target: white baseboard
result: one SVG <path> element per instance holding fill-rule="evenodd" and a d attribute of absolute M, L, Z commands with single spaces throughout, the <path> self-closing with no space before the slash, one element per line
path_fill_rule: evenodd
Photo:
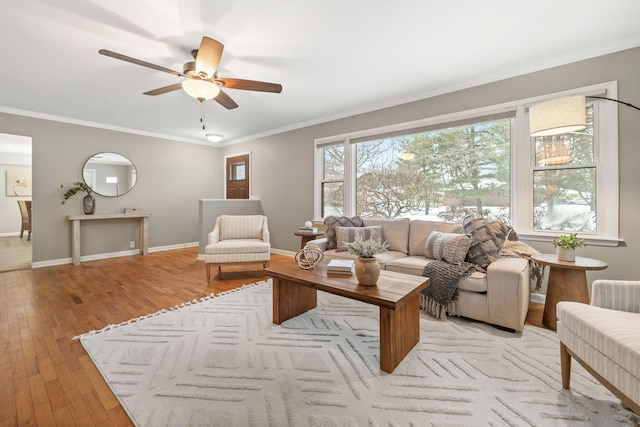
<path fill-rule="evenodd" d="M 271 248 L 271 253 L 288 256 L 294 257 L 295 256 L 297 252 L 296 252 L 285 250 Z"/>
<path fill-rule="evenodd" d="M 140 255 L 140 250 L 138 249 L 129 250 L 109 253 L 105 253 L 81 256 L 80 258 L 80 262 L 98 260 L 121 257 L 135 255 Z M 67 258 L 37 262 L 32 262 L 32 268 L 39 268 L 60 265 L 68 264 L 72 263 L 72 257 Z M 198 246 L 199 242 L 192 242 L 188 243 L 149 248 L 149 253 L 156 252 L 179 249 Z"/>
<path fill-rule="evenodd" d="M 545 300 L 546 296 L 543 294 L 535 293 L 531 293 L 531 302 L 539 304 L 545 304 Z"/>
<path fill-rule="evenodd" d="M 8 233 L 0 233 L 0 237 L 8 237 L 19 236 L 20 234 L 20 232 L 10 232 Z"/>
<path fill-rule="evenodd" d="M 188 243 L 172 245 L 169 245 L 151 248 L 149 248 L 149 252 L 157 252 L 171 250 L 188 248 L 191 247 L 195 247 L 199 246 L 199 242 L 192 242 Z"/>

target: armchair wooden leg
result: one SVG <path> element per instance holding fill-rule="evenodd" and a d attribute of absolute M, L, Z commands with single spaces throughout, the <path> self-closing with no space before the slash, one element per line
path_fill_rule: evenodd
<path fill-rule="evenodd" d="M 563 388 L 568 389 L 570 388 L 571 360 L 571 355 L 568 353 L 566 345 L 561 342 L 560 345 L 561 372 L 562 380 L 562 384 Z"/>
<path fill-rule="evenodd" d="M 206 267 L 207 283 L 210 283 L 210 278 L 211 274 L 210 272 L 211 268 L 211 264 L 210 263 L 206 263 Z"/>

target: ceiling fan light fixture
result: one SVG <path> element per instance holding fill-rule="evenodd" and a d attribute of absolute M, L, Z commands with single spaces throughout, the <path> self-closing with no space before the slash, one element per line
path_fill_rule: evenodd
<path fill-rule="evenodd" d="M 216 84 L 212 82 L 207 80 L 193 79 L 187 79 L 182 82 L 182 87 L 185 92 L 192 97 L 202 102 L 206 100 L 212 99 L 216 97 L 220 92 L 220 88 Z"/>
<path fill-rule="evenodd" d="M 219 142 L 222 140 L 223 136 L 219 134 L 207 133 L 205 135 L 208 140 L 215 143 Z"/>

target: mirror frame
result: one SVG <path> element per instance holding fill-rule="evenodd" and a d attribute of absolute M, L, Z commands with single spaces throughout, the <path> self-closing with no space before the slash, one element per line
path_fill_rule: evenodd
<path fill-rule="evenodd" d="M 85 161 L 82 170 L 83 181 L 90 187 L 95 194 L 106 197 L 119 197 L 131 191 L 137 182 L 137 169 L 133 162 L 125 156 L 114 152 L 101 152 L 95 154 Z M 127 172 L 113 173 L 117 176 L 107 176 L 108 171 L 101 173 L 99 172 L 100 164 L 116 166 L 126 166 L 129 168 Z M 127 187 L 125 191 L 118 189 L 118 178 L 121 182 L 127 182 Z M 115 193 L 107 191 L 105 186 L 110 186 L 115 184 Z M 96 177 L 105 180 L 105 185 L 100 185 L 96 183 Z M 97 165 L 98 169 L 86 167 L 91 163 Z M 96 171 L 93 176 L 93 180 L 88 176 L 92 174 L 87 171 Z M 116 180 L 108 183 L 109 178 Z"/>

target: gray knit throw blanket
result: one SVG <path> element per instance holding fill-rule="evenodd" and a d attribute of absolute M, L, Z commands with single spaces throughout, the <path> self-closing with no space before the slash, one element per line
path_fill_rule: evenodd
<path fill-rule="evenodd" d="M 421 308 L 436 318 L 444 320 L 448 311 L 451 315 L 456 315 L 455 301 L 458 295 L 458 283 L 461 278 L 469 275 L 476 271 L 474 263 L 462 262 L 458 265 L 449 263 L 444 261 L 437 260 L 428 263 L 423 270 L 423 276 L 430 278 L 430 285 L 422 291 L 420 304 Z"/>

